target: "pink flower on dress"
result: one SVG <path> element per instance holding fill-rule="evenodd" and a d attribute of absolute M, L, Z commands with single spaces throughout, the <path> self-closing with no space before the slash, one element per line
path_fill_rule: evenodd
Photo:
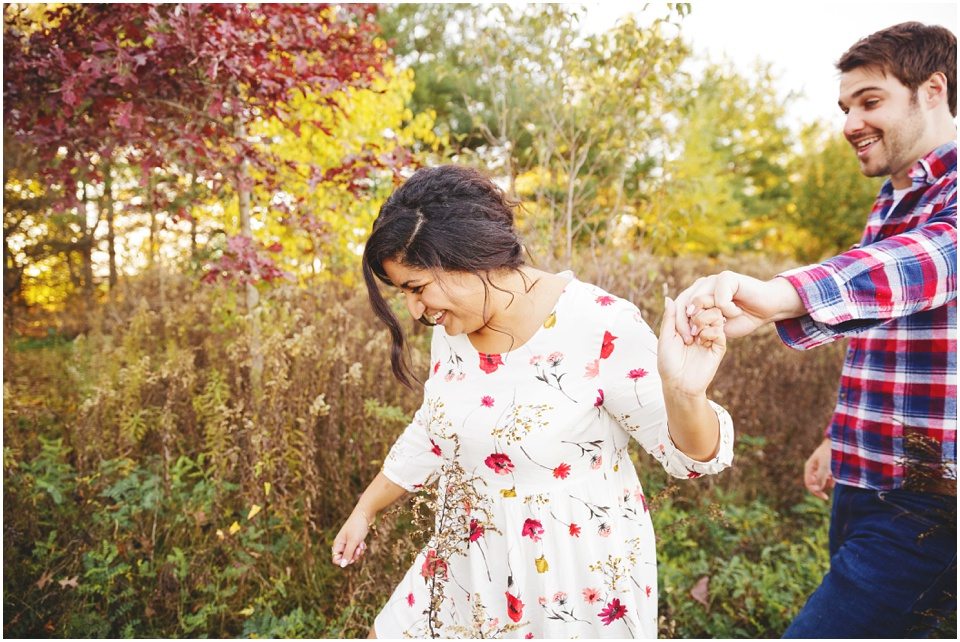
<path fill-rule="evenodd" d="M 547 604 L 547 600 L 545 596 L 540 596 L 538 599 L 538 604 L 542 606 L 544 606 Z"/>
<path fill-rule="evenodd" d="M 595 588 L 586 588 L 582 590 L 582 595 L 584 599 L 588 604 L 592 604 L 598 601 L 600 597 L 599 590 Z"/>
<path fill-rule="evenodd" d="M 621 604 L 618 598 L 613 598 L 598 615 L 605 625 L 609 625 L 616 620 L 623 618 L 627 612 L 626 606 Z"/>
<path fill-rule="evenodd" d="M 561 352 L 557 351 L 552 353 L 547 357 L 547 361 L 549 362 L 551 366 L 556 367 L 563 359 L 565 355 Z"/>
<path fill-rule="evenodd" d="M 410 592 L 407 597 L 407 601 L 408 605 L 412 607 L 415 603 L 415 599 L 414 594 Z"/>
<path fill-rule="evenodd" d="M 561 591 L 557 591 L 553 596 L 553 602 L 557 603 L 561 605 L 565 604 L 567 600 L 567 594 Z"/>
<path fill-rule="evenodd" d="M 633 369 L 628 372 L 627 377 L 632 380 L 636 380 L 647 376 L 648 372 L 641 368 L 636 368 L 638 369 Z"/>
<path fill-rule="evenodd" d="M 591 456 L 590 464 L 591 468 L 595 470 L 600 468 L 602 464 L 602 455 L 598 453 Z"/>
<path fill-rule="evenodd" d="M 596 302 L 600 304 L 601 306 L 605 307 L 611 305 L 615 301 L 614 297 L 607 295 L 601 295 L 596 298 Z"/>
<path fill-rule="evenodd" d="M 553 476 L 558 479 L 565 479 L 569 475 L 571 468 L 570 464 L 562 463 L 553 469 Z"/>
<path fill-rule="evenodd" d="M 481 405 L 484 407 L 490 408 L 494 406 L 494 398 L 488 395 L 484 395 L 481 399 Z"/>
<path fill-rule="evenodd" d="M 602 537 L 608 537 L 611 533 L 611 527 L 605 523 L 601 523 L 598 529 L 598 534 Z"/>
<path fill-rule="evenodd" d="M 531 366 L 532 365 L 536 366 L 540 364 L 544 358 L 540 355 L 536 355 L 532 357 L 531 358 L 529 362 Z"/>
<path fill-rule="evenodd" d="M 581 527 L 574 523 L 569 524 L 569 534 L 574 537 L 579 537 L 581 531 Z"/>
<path fill-rule="evenodd" d="M 430 440 L 430 441 L 432 445 L 431 452 L 432 452 L 437 456 L 441 456 L 442 452 L 439 446 L 431 439 Z"/>
<path fill-rule="evenodd" d="M 604 393 L 602 389 L 598 389 L 598 395 L 594 403 L 594 407 L 599 408 L 603 405 L 604 401 Z"/>
<path fill-rule="evenodd" d="M 491 354 L 479 353 L 480 365 L 481 370 L 488 374 L 492 373 L 497 370 L 499 366 L 503 364 L 502 358 L 500 354 Z"/>
<path fill-rule="evenodd" d="M 586 364 L 584 378 L 589 379 L 596 378 L 599 374 L 599 359 L 596 359 Z"/>
<path fill-rule="evenodd" d="M 508 455 L 500 453 L 494 453 L 485 458 L 485 464 L 494 471 L 497 475 L 509 475 L 515 467 Z"/>
<path fill-rule="evenodd" d="M 609 331 L 605 331 L 602 343 L 600 357 L 602 359 L 608 358 L 612 353 L 615 347 L 613 341 L 618 338 L 610 333 Z"/>
<path fill-rule="evenodd" d="M 527 518 L 524 523 L 521 534 L 528 537 L 535 542 L 540 541 L 541 537 L 544 533 L 544 529 L 540 521 L 529 518 Z"/>
<path fill-rule="evenodd" d="M 471 519 L 470 524 L 470 530 L 469 541 L 473 542 L 477 541 L 481 537 L 482 537 L 485 531 L 485 527 L 479 523 L 477 519 Z"/>
<path fill-rule="evenodd" d="M 444 381 L 449 382 L 453 380 L 455 375 L 454 375 L 453 371 L 449 371 L 445 374 L 444 379 Z"/>
<path fill-rule="evenodd" d="M 462 381 L 465 379 L 466 375 L 464 372 L 459 372 L 456 377 L 457 381 Z"/>

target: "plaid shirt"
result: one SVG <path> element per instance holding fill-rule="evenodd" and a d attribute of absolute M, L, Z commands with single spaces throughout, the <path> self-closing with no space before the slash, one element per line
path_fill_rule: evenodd
<path fill-rule="evenodd" d="M 911 169 L 912 187 L 894 209 L 891 181 L 884 183 L 870 215 L 860 245 L 819 264 L 798 268 L 779 275 L 791 281 L 810 314 L 776 324 L 781 338 L 790 348 L 807 349 L 849 336 L 850 341 L 842 373 L 837 405 L 828 431 L 832 441 L 832 471 L 835 481 L 860 488 L 924 490 L 924 480 L 944 478 L 956 480 L 957 271 L 956 194 L 957 143 L 949 142 L 932 151 Z"/>

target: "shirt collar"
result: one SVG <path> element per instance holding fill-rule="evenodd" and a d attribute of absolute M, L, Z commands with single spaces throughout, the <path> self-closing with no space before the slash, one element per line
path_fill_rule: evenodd
<path fill-rule="evenodd" d="M 956 171 L 957 155 L 957 141 L 950 141 L 933 150 L 917 162 L 908 173 L 915 188 L 919 183 L 933 184 L 950 171 Z"/>

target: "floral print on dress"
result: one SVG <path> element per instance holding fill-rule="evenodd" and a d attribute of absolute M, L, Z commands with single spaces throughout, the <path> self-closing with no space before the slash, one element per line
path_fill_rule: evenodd
<path fill-rule="evenodd" d="M 721 422 L 720 453 L 710 462 L 697 462 L 679 451 L 670 439 L 656 367 L 656 338 L 633 305 L 590 285 L 574 281 L 568 285 L 553 311 L 528 341 L 504 354 L 480 354 L 465 336 L 448 336 L 442 326 L 435 327 L 423 404 L 383 461 L 385 476 L 430 502 L 435 516 L 433 533 L 375 622 L 380 637 L 509 638 L 606 638 L 655 637 L 657 631 L 656 554 L 648 504 L 627 449 L 631 437 L 673 476 L 682 478 L 718 472 L 730 463 L 733 442 L 732 423 L 724 409 L 713 406 Z"/>

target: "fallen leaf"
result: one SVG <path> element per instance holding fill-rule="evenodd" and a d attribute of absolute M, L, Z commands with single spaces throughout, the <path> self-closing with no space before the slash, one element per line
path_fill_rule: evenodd
<path fill-rule="evenodd" d="M 230 535 L 234 535 L 235 534 L 241 530 L 241 527 L 237 521 L 234 521 L 229 528 L 228 531 Z"/>
<path fill-rule="evenodd" d="M 66 578 L 58 581 L 61 587 L 61 588 L 65 588 L 69 587 L 73 588 L 77 588 L 78 584 L 78 580 L 79 576 L 74 576 L 74 577 L 67 579 Z"/>
<path fill-rule="evenodd" d="M 247 515 L 247 519 L 250 520 L 258 514 L 263 508 L 255 503 L 251 508 Z"/>
<path fill-rule="evenodd" d="M 690 594 L 693 599 L 705 606 L 709 606 L 708 602 L 709 596 L 709 576 L 702 576 L 696 583 L 690 591 Z"/>
<path fill-rule="evenodd" d="M 36 583 L 37 587 L 42 590 L 53 578 L 52 573 L 48 570 L 43 573 L 41 577 Z"/>

